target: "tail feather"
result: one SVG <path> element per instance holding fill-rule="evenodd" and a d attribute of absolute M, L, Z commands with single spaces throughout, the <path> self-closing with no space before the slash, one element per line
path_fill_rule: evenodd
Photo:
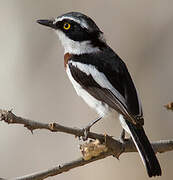
<path fill-rule="evenodd" d="M 138 151 L 140 155 L 147 170 L 148 174 L 149 177 L 156 176 L 161 176 L 162 172 L 161 173 L 161 168 L 157 158 L 149 141 L 147 137 L 143 128 L 143 127 L 138 128 L 128 121 L 126 119 L 125 121 L 130 131 L 130 133 Z"/>

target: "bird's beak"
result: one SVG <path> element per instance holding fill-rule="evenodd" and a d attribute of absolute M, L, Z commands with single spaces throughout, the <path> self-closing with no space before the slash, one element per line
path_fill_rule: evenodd
<path fill-rule="evenodd" d="M 56 25 L 53 20 L 37 20 L 37 24 L 38 23 L 42 25 L 50 27 L 54 29 L 57 29 Z"/>

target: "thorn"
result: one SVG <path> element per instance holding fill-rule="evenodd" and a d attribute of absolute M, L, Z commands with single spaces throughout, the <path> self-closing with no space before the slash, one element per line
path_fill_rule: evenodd
<path fill-rule="evenodd" d="M 112 156 L 118 160 L 121 160 L 119 159 L 120 155 L 120 154 L 117 155 L 115 154 Z"/>
<path fill-rule="evenodd" d="M 28 125 L 24 125 L 24 127 L 26 127 L 30 132 L 31 130 L 32 136 L 33 134 L 34 127 L 33 129 L 32 127 Z"/>
<path fill-rule="evenodd" d="M 170 102 L 170 103 L 163 106 L 168 110 L 173 110 L 173 102 Z"/>
<path fill-rule="evenodd" d="M 12 113 L 13 109 L 12 107 L 9 111 L 8 109 L 8 113 Z"/>

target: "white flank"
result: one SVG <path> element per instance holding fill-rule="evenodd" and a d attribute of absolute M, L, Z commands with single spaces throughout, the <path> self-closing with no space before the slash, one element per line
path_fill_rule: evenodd
<path fill-rule="evenodd" d="M 84 89 L 80 86 L 80 84 L 75 81 L 71 74 L 69 67 L 67 65 L 66 71 L 69 78 L 78 95 L 83 98 L 83 99 L 91 108 L 95 109 L 100 116 L 101 117 L 102 117 L 108 113 L 109 112 L 109 108 L 108 105 L 104 104 L 100 101 L 99 101 L 92 96 Z"/>
<path fill-rule="evenodd" d="M 78 55 L 86 53 L 94 53 L 100 51 L 99 48 L 95 47 L 93 47 L 90 43 L 90 41 L 84 41 L 80 42 L 72 40 L 65 35 L 62 31 L 57 30 L 55 31 L 59 38 L 64 48 L 64 54 L 67 53 L 74 54 Z"/>

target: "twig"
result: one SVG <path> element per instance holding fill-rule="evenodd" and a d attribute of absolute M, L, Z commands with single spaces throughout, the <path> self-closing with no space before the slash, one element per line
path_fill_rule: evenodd
<path fill-rule="evenodd" d="M 48 177 L 57 175 L 62 173 L 65 172 L 69 171 L 69 170 L 77 167 L 82 166 L 94 161 L 105 158 L 106 157 L 111 155 L 111 153 L 109 152 L 105 153 L 104 153 L 96 157 L 89 160 L 87 160 L 87 161 L 82 158 L 77 159 L 73 161 L 59 165 L 50 169 L 44 171 L 38 172 L 28 175 L 21 177 L 15 178 L 12 180 L 39 180 L 44 179 Z"/>
<path fill-rule="evenodd" d="M 43 123 L 27 119 L 20 117 L 17 116 L 10 111 L 2 110 L 0 110 L 0 120 L 5 122 L 9 124 L 21 124 L 33 133 L 34 130 L 39 129 L 46 129 L 52 132 L 62 132 L 74 135 L 78 137 L 80 137 L 84 135 L 84 130 L 82 129 L 63 126 L 57 123 Z M 114 148 L 115 146 L 115 150 L 114 150 L 117 155 L 121 152 L 120 151 L 116 151 L 117 146 L 118 148 L 118 149 L 122 150 L 122 143 L 119 141 L 113 139 L 112 137 L 108 136 L 106 138 L 107 146 L 110 147 Z M 95 139 L 99 139 L 101 143 L 105 141 L 105 135 L 89 132 L 88 134 L 88 138 Z"/>
<path fill-rule="evenodd" d="M 91 132 L 88 132 L 88 137 L 92 139 L 97 139 L 101 142 L 106 142 L 106 146 L 108 147 L 108 151 L 100 154 L 100 155 L 89 160 L 85 160 L 82 158 L 60 165 L 59 165 L 48 170 L 43 171 L 21 177 L 13 178 L 13 180 L 39 180 L 44 179 L 51 176 L 54 176 L 63 172 L 69 171 L 69 170 L 89 163 L 97 160 L 105 158 L 112 155 L 118 158 L 124 152 L 136 152 L 136 149 L 131 139 L 124 141 L 126 142 L 121 142 L 121 140 L 116 140 L 109 136 L 104 135 Z M 79 137 L 84 135 L 84 133 L 83 129 L 66 127 L 56 123 L 42 123 L 20 117 L 17 116 L 10 111 L 0 110 L 0 120 L 1 120 L 9 124 L 21 124 L 25 127 L 33 132 L 33 130 L 40 129 L 46 129 L 52 132 L 62 132 L 74 135 Z M 172 151 L 173 149 L 173 140 L 164 140 L 160 141 L 157 141 L 152 143 L 153 148 L 155 152 L 164 153 L 162 152 Z"/>
<path fill-rule="evenodd" d="M 113 155 L 111 151 L 109 151 L 104 153 L 103 153 L 100 155 L 89 160 L 85 160 L 82 158 L 77 159 L 73 161 L 60 165 L 57 166 L 50 169 L 38 172 L 24 176 L 15 178 L 11 180 L 41 180 L 51 176 L 54 176 L 60 174 L 64 172 L 66 172 L 74 168 L 82 166 L 95 161 L 105 158 L 109 156 Z M 157 152 L 164 152 L 173 150 L 173 141 L 160 141 L 152 143 L 152 144 L 155 150 L 155 152 L 157 148 Z M 133 152 L 136 150 L 133 150 L 129 148 L 124 152 Z"/>

